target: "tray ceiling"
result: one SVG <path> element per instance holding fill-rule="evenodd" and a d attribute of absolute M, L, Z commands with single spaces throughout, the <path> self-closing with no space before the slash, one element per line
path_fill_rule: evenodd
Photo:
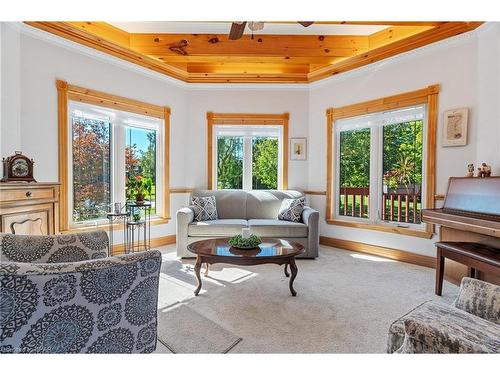
<path fill-rule="evenodd" d="M 231 22 L 117 22 L 113 23 L 97 22 L 25 22 L 32 26 L 187 82 L 226 83 L 309 83 L 393 56 L 447 38 L 476 29 L 482 22 L 335 22 L 316 22 L 307 28 L 295 22 L 265 22 L 263 30 L 252 33 L 247 27 L 241 39 L 231 41 L 228 37 Z"/>

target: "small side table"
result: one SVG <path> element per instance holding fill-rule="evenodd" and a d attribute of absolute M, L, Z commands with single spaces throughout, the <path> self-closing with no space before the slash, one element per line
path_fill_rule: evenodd
<path fill-rule="evenodd" d="M 130 216 L 132 219 L 137 212 L 143 212 L 143 219 L 136 221 L 130 220 L 126 223 L 128 240 L 128 252 L 143 251 L 151 249 L 150 240 L 151 242 L 151 213 L 152 205 L 149 201 L 142 204 L 138 204 L 134 202 L 127 202 L 127 208 L 130 212 Z"/>
<path fill-rule="evenodd" d="M 115 213 L 111 212 L 107 214 L 107 218 L 109 222 L 109 231 L 110 251 L 112 252 L 114 241 L 114 235 L 113 224 L 116 223 L 122 222 L 123 228 L 123 240 L 125 252 L 127 253 L 128 245 L 128 239 L 127 224 L 130 214 L 129 212 L 119 213 Z"/>

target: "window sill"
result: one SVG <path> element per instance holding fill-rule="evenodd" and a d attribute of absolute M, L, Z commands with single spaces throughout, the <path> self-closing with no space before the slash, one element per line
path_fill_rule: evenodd
<path fill-rule="evenodd" d="M 72 228 L 61 232 L 61 234 L 66 234 L 83 232 L 87 232 L 97 230 L 105 230 L 107 231 L 111 229 L 115 230 L 119 230 L 123 228 L 123 225 L 119 223 L 114 224 L 111 226 L 107 223 L 102 223 L 102 224 Z M 157 218 L 151 219 L 151 226 L 166 224 L 170 221 L 170 217 L 165 218 Z"/>
<path fill-rule="evenodd" d="M 368 224 L 356 222 L 347 221 L 332 219 L 326 219 L 327 224 L 341 226 L 352 227 L 362 229 L 373 230 L 385 232 L 402 235 L 424 238 L 428 239 L 432 238 L 433 234 L 432 225 L 427 224 L 426 229 L 422 230 L 392 226 L 379 225 L 375 224 Z"/>

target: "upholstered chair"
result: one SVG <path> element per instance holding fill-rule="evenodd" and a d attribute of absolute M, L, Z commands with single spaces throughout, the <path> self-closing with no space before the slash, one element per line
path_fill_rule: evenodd
<path fill-rule="evenodd" d="M 40 236 L 0 234 L 0 353 L 153 353 L 156 347 L 158 285 L 162 254 L 157 250 L 109 257 L 109 243 L 107 234 L 103 230 L 84 233 L 63 235 Z"/>
<path fill-rule="evenodd" d="M 431 301 L 423 303 L 393 323 L 390 327 L 387 350 L 391 353 L 500 353 L 500 286 L 492 284 L 479 280 L 465 277 L 462 281 L 459 294 L 452 305 Z"/>

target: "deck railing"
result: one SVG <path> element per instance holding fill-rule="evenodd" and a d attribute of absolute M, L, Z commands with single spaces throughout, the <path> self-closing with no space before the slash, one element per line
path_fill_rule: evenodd
<path fill-rule="evenodd" d="M 382 220 L 409 223 L 420 224 L 421 197 L 420 194 L 394 193 L 382 194 L 382 210 L 381 215 Z M 369 214 L 369 187 L 348 187 L 346 188 L 340 188 L 339 207 L 339 215 L 363 218 L 368 218 Z"/>

